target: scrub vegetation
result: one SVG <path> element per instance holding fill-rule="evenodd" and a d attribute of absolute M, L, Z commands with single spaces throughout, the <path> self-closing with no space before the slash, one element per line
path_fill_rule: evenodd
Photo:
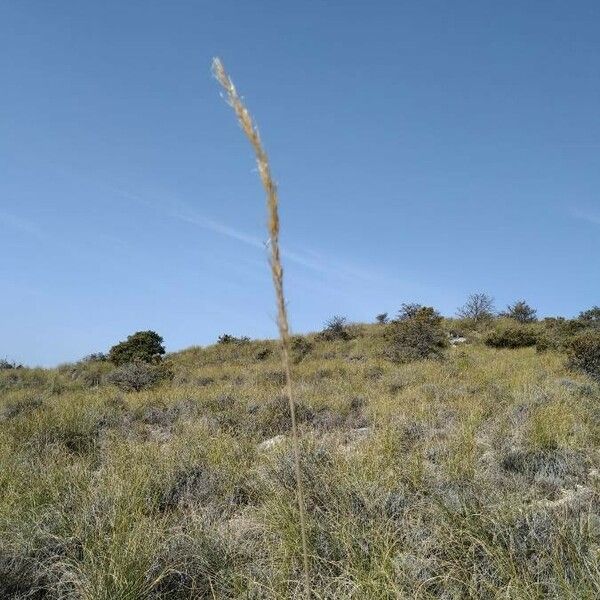
<path fill-rule="evenodd" d="M 311 590 L 313 598 L 512 598 L 597 598 L 600 591 L 600 360 L 600 332 L 593 312 L 575 320 L 557 319 L 529 322 L 503 317 L 442 319 L 434 309 L 406 304 L 396 319 L 356 325 L 338 317 L 328 322 L 322 332 L 291 338 L 290 348 L 300 442 Z M 144 352 L 126 364 L 99 354 L 52 370 L 25 368 L 6 361 L 0 374 L 0 599 L 98 600 L 224 598 L 300 598 L 304 594 L 302 554 L 289 406 L 278 341 L 228 337 L 227 342 L 166 355 Z M 489 343 L 501 335 L 511 343 Z"/>

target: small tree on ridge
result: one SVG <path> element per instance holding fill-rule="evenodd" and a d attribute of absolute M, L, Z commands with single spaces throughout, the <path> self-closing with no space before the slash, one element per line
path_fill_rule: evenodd
<path fill-rule="evenodd" d="M 138 361 L 143 362 L 154 362 L 160 360 L 161 356 L 165 354 L 165 349 L 163 345 L 163 338 L 156 332 L 149 330 L 147 331 L 140 331 L 131 335 L 124 341 L 117 344 L 110 349 L 108 357 L 110 361 L 117 365 Z"/>

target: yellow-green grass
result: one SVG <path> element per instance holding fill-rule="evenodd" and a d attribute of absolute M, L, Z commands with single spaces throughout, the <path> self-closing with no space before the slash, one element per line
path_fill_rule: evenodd
<path fill-rule="evenodd" d="M 330 341 L 307 335 L 310 346 L 293 364 L 302 446 L 312 589 L 315 598 L 597 598 L 600 591 L 600 454 L 600 393 L 597 383 L 567 370 L 562 353 L 536 353 L 535 349 L 494 350 L 474 342 L 446 349 L 444 360 L 395 364 L 386 359 L 382 326 L 353 326 L 351 340 Z M 147 391 L 125 393 L 89 374 L 90 369 L 110 371 L 110 365 L 77 364 L 50 370 L 12 369 L 0 372 L 0 598 L 66 598 L 114 600 L 136 598 L 293 598 L 302 596 L 302 557 L 289 419 L 276 341 L 258 341 L 190 349 L 165 358 L 174 377 Z"/>

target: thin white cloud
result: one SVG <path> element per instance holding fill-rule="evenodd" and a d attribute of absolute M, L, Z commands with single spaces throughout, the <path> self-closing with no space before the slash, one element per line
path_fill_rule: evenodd
<path fill-rule="evenodd" d="M 600 213 L 594 213 L 577 208 L 571 209 L 571 216 L 577 219 L 582 220 L 595 225 L 600 225 Z"/>
<path fill-rule="evenodd" d="M 352 281 L 374 281 L 378 279 L 374 272 L 365 270 L 346 262 L 342 262 L 322 255 L 312 250 L 308 252 L 300 252 L 283 247 L 281 251 L 283 258 L 295 264 L 325 276 Z M 263 240 L 258 237 L 190 211 L 176 211 L 169 213 L 172 217 L 235 240 L 264 251 L 268 251 L 268 240 Z"/>
<path fill-rule="evenodd" d="M 163 199 L 153 201 L 124 190 L 116 190 L 121 196 L 160 211 L 175 219 L 194 225 L 245 244 L 259 250 L 268 251 L 268 240 L 230 226 L 198 213 L 189 205 L 181 200 Z M 371 283 L 381 280 L 380 276 L 372 270 L 363 269 L 346 261 L 340 261 L 323 255 L 311 249 L 301 252 L 282 246 L 282 256 L 290 262 L 324 276 L 331 278 L 341 279 L 354 282 L 358 281 Z"/>
<path fill-rule="evenodd" d="M 0 211 L 0 224 L 11 229 L 39 239 L 44 239 L 43 233 L 39 226 L 32 222 L 22 218 L 16 215 Z"/>
<path fill-rule="evenodd" d="M 199 226 L 204 229 L 220 234 L 235 240 L 239 241 L 256 248 L 263 249 L 266 247 L 266 243 L 258 238 L 224 224 L 202 216 L 188 212 L 174 212 L 169 214 L 172 217 L 191 224 Z"/>

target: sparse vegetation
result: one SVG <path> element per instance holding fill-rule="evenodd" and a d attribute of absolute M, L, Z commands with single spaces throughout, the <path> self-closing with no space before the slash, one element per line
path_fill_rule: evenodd
<path fill-rule="evenodd" d="M 491 349 L 478 341 L 443 351 L 446 360 L 413 360 L 399 364 L 383 358 L 389 325 L 360 326 L 362 334 L 342 343 L 317 336 L 294 336 L 292 344 L 304 357 L 294 365 L 302 445 L 312 588 L 326 598 L 496 598 L 510 588 L 514 600 L 549 598 L 595 599 L 600 583 L 597 549 L 599 438 L 597 413 L 600 385 L 578 365 L 569 366 L 567 355 L 552 348 L 541 354 L 529 347 Z M 240 598 L 301 598 L 301 558 L 289 413 L 284 395 L 281 366 L 274 341 L 250 341 L 243 345 L 217 344 L 168 356 L 164 361 L 175 374 L 139 391 L 118 390 L 105 378 L 91 388 L 79 372 L 96 364 L 112 372 L 112 362 L 93 361 L 52 370 L 12 369 L 0 371 L 0 598 L 14 600 L 28 597 L 49 600 Z M 441 321 L 430 308 L 421 317 L 437 334 L 455 327 L 452 321 Z M 527 332 L 545 329 L 541 323 L 523 326 Z"/>

